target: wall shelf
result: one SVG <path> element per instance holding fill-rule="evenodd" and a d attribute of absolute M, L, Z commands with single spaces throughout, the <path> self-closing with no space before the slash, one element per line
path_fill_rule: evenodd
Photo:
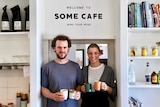
<path fill-rule="evenodd" d="M 29 63 L 0 63 L 0 66 L 29 66 Z"/>
<path fill-rule="evenodd" d="M 135 56 L 133 57 L 129 56 L 128 59 L 156 59 L 160 60 L 160 56 L 154 56 L 156 57 L 152 56 L 143 56 L 145 57 L 139 56 Z"/>
<path fill-rule="evenodd" d="M 23 66 L 29 66 L 31 64 L 27 63 L 0 63 L 0 70 L 12 70 L 19 69 L 23 69 Z"/>
<path fill-rule="evenodd" d="M 128 32 L 136 33 L 135 32 L 137 33 L 140 32 L 155 32 L 153 33 L 158 32 L 160 32 L 160 28 L 128 28 Z"/>
<path fill-rule="evenodd" d="M 130 59 L 134 60 L 136 81 L 135 85 L 129 85 L 127 80 L 127 83 L 126 81 L 127 89 L 124 91 L 127 91 L 127 92 L 126 96 L 124 96 L 127 100 L 121 102 L 123 103 L 121 107 L 132 106 L 132 105 L 127 102 L 129 97 L 133 97 L 137 99 L 141 102 L 142 102 L 144 107 L 149 107 L 153 106 L 155 107 L 159 107 L 159 101 L 157 95 L 160 91 L 160 84 L 146 84 L 145 80 L 145 76 L 146 62 L 149 62 L 150 66 L 151 72 L 155 71 L 157 74 L 160 68 L 159 66 L 160 64 L 160 56 L 152 56 L 152 46 L 156 46 L 159 45 L 160 35 L 159 37 L 160 31 L 160 27 L 135 27 L 129 28 L 128 26 L 130 23 L 131 22 L 128 23 L 127 21 L 130 21 L 129 18 L 130 13 L 127 11 L 126 10 L 130 9 L 129 6 L 130 3 L 132 7 L 134 4 L 140 3 L 140 4 L 143 8 L 142 4 L 143 0 L 138 1 L 130 0 L 125 0 L 124 3 L 127 2 L 128 2 L 128 4 L 125 9 L 123 9 L 124 5 L 120 7 L 126 12 L 121 12 L 124 13 L 120 15 L 125 21 L 125 18 L 127 23 L 126 25 L 121 24 L 124 26 L 126 26 L 122 31 L 124 31 L 123 36 L 122 34 L 124 40 L 121 45 L 125 45 L 128 47 L 123 47 L 123 50 L 127 49 L 126 53 L 122 53 L 124 54 L 122 55 L 127 54 L 127 60 L 132 60 Z M 130 56 L 131 51 L 130 47 L 132 46 L 136 46 L 137 48 L 137 56 Z M 146 46 L 148 50 L 148 56 L 141 56 L 142 50 L 142 46 Z M 157 0 L 150 0 L 145 3 L 149 2 L 149 4 L 157 4 L 160 2 Z M 126 69 L 123 65 L 124 68 L 122 72 L 126 73 L 128 69 L 129 65 L 129 61 L 128 62 L 127 67 Z M 126 79 L 128 79 L 128 75 L 126 75 Z M 148 98 L 150 98 L 150 99 L 148 103 Z M 126 92 L 122 93 L 124 94 Z M 142 19 L 144 18 L 143 16 Z"/>
<path fill-rule="evenodd" d="M 26 31 L 21 31 L 23 32 L 0 32 L 0 35 L 28 35 L 30 33 Z"/>
<path fill-rule="evenodd" d="M 130 85 L 127 87 L 132 88 L 160 88 L 160 85 L 158 84 L 147 84 L 144 82 L 136 82 L 135 85 Z"/>
<path fill-rule="evenodd" d="M 12 38 L 14 34 L 14 36 L 18 36 L 21 35 L 19 36 L 25 35 L 23 36 L 28 36 L 28 40 L 30 38 L 30 34 L 29 31 L 24 31 L 20 32 L 0 32 L 0 35 L 3 39 L 5 35 L 5 38 L 7 36 L 11 37 L 12 35 Z"/>

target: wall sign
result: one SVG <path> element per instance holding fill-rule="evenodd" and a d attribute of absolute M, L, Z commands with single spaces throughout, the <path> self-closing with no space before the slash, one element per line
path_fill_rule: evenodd
<path fill-rule="evenodd" d="M 113 12 L 111 12 L 109 11 L 111 7 L 110 5 L 112 4 L 108 3 L 108 0 L 63 0 L 47 0 L 45 1 L 44 14 L 44 29 L 45 34 L 54 35 L 61 34 L 81 36 L 90 35 L 92 36 L 97 35 L 105 35 L 108 33 L 113 31 L 113 25 L 108 25 L 107 23 L 113 20 L 113 16 L 111 16 Z"/>

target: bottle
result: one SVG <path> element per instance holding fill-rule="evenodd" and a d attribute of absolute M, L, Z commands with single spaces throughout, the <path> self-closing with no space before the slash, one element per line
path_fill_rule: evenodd
<path fill-rule="evenodd" d="M 27 107 L 28 100 L 28 96 L 27 93 L 22 93 L 21 96 L 21 107 Z"/>
<path fill-rule="evenodd" d="M 13 15 L 12 20 L 12 30 L 15 31 L 22 31 L 22 25 L 21 14 L 19 5 L 17 5 L 11 8 L 11 10 Z"/>
<path fill-rule="evenodd" d="M 134 85 L 136 81 L 135 72 L 134 67 L 133 60 L 130 60 L 130 64 L 128 72 L 128 81 L 130 85 Z"/>
<path fill-rule="evenodd" d="M 6 4 L 3 8 L 2 21 L 1 20 L 2 25 L 1 28 L 2 26 L 1 32 L 9 32 L 10 30 L 10 24 L 7 12 L 7 6 Z"/>
<path fill-rule="evenodd" d="M 16 95 L 16 107 L 21 107 L 21 93 L 19 91 Z"/>
<path fill-rule="evenodd" d="M 155 71 L 153 71 L 151 75 L 151 83 L 153 84 L 157 84 L 158 82 L 158 80 L 157 75 Z"/>
<path fill-rule="evenodd" d="M 146 65 L 145 74 L 145 78 L 146 84 L 151 84 L 151 71 L 149 66 L 149 62 L 147 62 Z"/>
<path fill-rule="evenodd" d="M 158 84 L 160 84 L 160 70 L 157 75 L 158 75 Z"/>
<path fill-rule="evenodd" d="M 29 31 L 30 27 L 30 26 L 29 22 L 30 24 L 29 19 L 29 5 L 24 8 L 25 14 L 25 31 Z"/>

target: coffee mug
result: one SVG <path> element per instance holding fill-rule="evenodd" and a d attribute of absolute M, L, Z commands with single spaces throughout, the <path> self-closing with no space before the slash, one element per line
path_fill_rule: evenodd
<path fill-rule="evenodd" d="M 101 87 L 101 81 L 95 81 L 94 84 L 94 90 L 96 91 L 100 91 Z"/>
<path fill-rule="evenodd" d="M 64 95 L 65 99 L 66 101 L 68 97 L 68 89 L 60 89 L 60 92 Z"/>
<path fill-rule="evenodd" d="M 86 83 L 85 86 L 85 91 L 88 92 L 92 92 L 92 85 L 90 83 Z"/>
<path fill-rule="evenodd" d="M 75 98 L 76 90 L 72 89 L 70 89 L 69 93 L 69 97 L 70 99 L 74 99 Z"/>

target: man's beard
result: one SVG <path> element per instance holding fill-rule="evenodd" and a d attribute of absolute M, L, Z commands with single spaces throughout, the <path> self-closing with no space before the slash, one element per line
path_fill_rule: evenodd
<path fill-rule="evenodd" d="M 64 57 L 62 57 L 57 54 L 57 58 L 61 59 L 65 59 L 67 57 L 67 53 Z"/>

